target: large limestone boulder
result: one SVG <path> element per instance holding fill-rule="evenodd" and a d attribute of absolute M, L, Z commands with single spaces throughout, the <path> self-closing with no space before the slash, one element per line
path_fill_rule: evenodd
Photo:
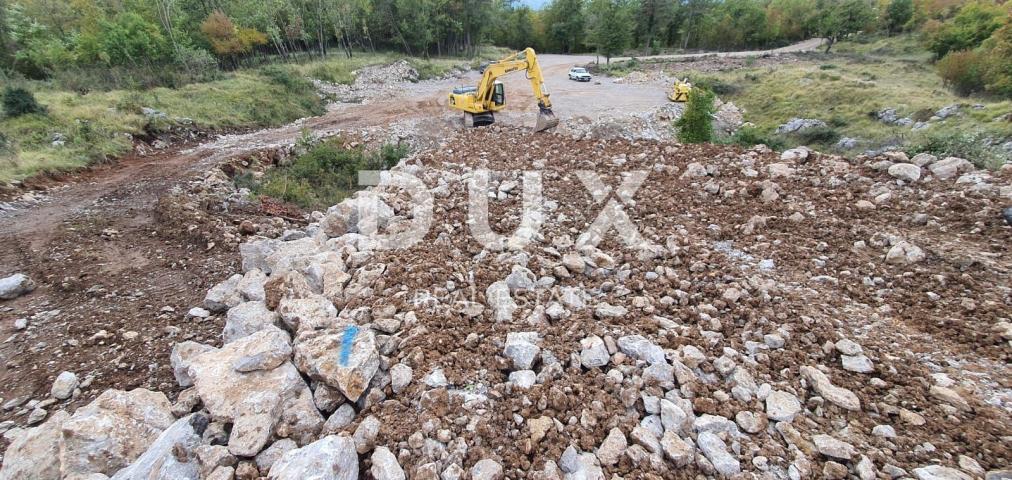
<path fill-rule="evenodd" d="M 194 429 L 193 415 L 188 415 L 178 420 L 165 430 L 158 437 L 137 460 L 112 476 L 112 480 L 199 480 L 199 467 L 196 455 L 196 449 L 201 443 L 201 433 Z"/>
<path fill-rule="evenodd" d="M 241 303 L 242 298 L 238 288 L 243 276 L 239 274 L 234 275 L 211 288 L 206 294 L 204 302 L 204 307 L 212 312 L 222 312 Z"/>
<path fill-rule="evenodd" d="M 358 459 L 354 442 L 350 437 L 330 435 L 301 448 L 291 450 L 286 453 L 271 466 L 268 480 L 302 480 L 310 478 L 318 480 L 357 480 L 359 472 Z"/>
<path fill-rule="evenodd" d="M 357 401 L 367 387 L 379 368 L 380 359 L 374 334 L 369 329 L 361 329 L 355 325 L 348 325 L 342 328 L 331 328 L 320 330 L 304 330 L 297 336 L 294 360 L 299 369 L 312 378 L 339 389 L 350 401 Z"/>
<path fill-rule="evenodd" d="M 270 327 L 198 356 L 192 360 L 189 371 L 198 395 L 214 420 L 231 423 L 235 420 L 237 410 L 247 398 L 263 393 L 273 393 L 283 400 L 294 396 L 307 386 L 296 368 L 289 360 L 291 349 L 286 333 L 275 327 Z"/>
<path fill-rule="evenodd" d="M 141 456 L 160 435 L 175 422 L 170 403 L 164 394 L 143 389 L 136 389 L 131 391 L 107 390 L 91 403 L 81 408 L 70 418 L 63 423 L 60 450 L 61 475 L 65 477 L 75 475 L 85 475 L 97 473 L 112 475 Z"/>
<path fill-rule="evenodd" d="M 250 301 L 238 305 L 228 310 L 225 326 L 222 333 L 223 343 L 228 343 L 257 332 L 275 323 L 278 317 L 276 313 L 269 310 L 263 301 Z"/>
<path fill-rule="evenodd" d="M 62 426 L 70 416 L 67 412 L 61 410 L 51 415 L 45 423 L 22 432 L 13 440 L 3 456 L 3 464 L 0 470 L 0 480 L 42 479 L 59 478 L 60 474 L 59 448 Z"/>
<path fill-rule="evenodd" d="M 198 356 L 209 351 L 216 350 L 212 346 L 191 341 L 183 341 L 175 344 L 170 355 L 170 363 L 172 367 L 174 376 L 180 387 L 186 388 L 193 385 L 193 380 L 189 375 L 189 368 L 191 360 Z"/>
<path fill-rule="evenodd" d="M 934 176 L 941 180 L 948 180 L 960 174 L 973 171 L 973 164 L 964 159 L 956 157 L 948 157 L 944 159 L 930 164 L 928 168 Z"/>

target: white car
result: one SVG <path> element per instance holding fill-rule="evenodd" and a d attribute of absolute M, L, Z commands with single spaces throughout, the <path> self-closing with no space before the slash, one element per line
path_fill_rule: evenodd
<path fill-rule="evenodd" d="M 584 67 L 572 67 L 569 71 L 568 75 L 570 80 L 583 81 L 587 82 L 591 81 L 591 76 Z"/>

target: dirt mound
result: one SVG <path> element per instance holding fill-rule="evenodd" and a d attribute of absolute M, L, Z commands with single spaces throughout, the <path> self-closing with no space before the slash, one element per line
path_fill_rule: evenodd
<path fill-rule="evenodd" d="M 168 448 L 156 442 L 129 468 L 185 468 L 156 458 L 203 458 L 216 447 L 224 461 L 200 467 L 244 477 L 301 478 L 322 458 L 344 478 L 395 476 L 497 478 L 676 478 L 752 475 L 774 477 L 976 476 L 1009 466 L 1011 336 L 1008 246 L 1012 232 L 1000 215 L 1012 187 L 1007 172 L 992 176 L 960 160 L 891 155 L 850 161 L 801 149 L 782 153 L 645 140 L 583 139 L 495 127 L 469 131 L 400 163 L 394 174 L 411 176 L 420 202 L 406 190 L 382 185 L 311 217 L 314 223 L 276 238 L 256 238 L 240 245 L 242 270 L 208 290 L 202 305 L 212 312 L 208 323 L 224 327 L 221 349 L 216 340 L 174 345 L 172 372 L 184 390 L 171 410 L 197 437 Z M 80 426 L 101 403 L 16 436 L 20 450 L 5 455 L 5 466 L 32 467 L 19 452 L 28 440 L 68 451 L 55 462 L 82 464 L 64 440 L 46 434 L 58 421 Z M 432 223 L 417 240 L 389 250 L 372 228 L 385 235 L 407 234 L 430 207 Z M 488 218 L 472 215 L 488 203 Z"/>

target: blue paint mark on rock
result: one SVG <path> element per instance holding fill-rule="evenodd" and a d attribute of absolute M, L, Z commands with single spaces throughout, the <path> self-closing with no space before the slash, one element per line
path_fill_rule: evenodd
<path fill-rule="evenodd" d="M 347 367 L 350 355 L 352 351 L 354 340 L 359 330 L 358 326 L 354 325 L 349 325 L 345 330 L 342 338 L 342 342 L 340 354 L 340 363 L 342 367 Z"/>

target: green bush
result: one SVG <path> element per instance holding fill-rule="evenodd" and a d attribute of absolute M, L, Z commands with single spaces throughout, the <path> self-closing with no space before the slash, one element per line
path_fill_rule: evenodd
<path fill-rule="evenodd" d="M 833 144 L 839 140 L 840 135 L 834 128 L 828 127 L 817 127 L 806 129 L 796 132 L 793 136 L 797 138 L 802 144 L 809 145 L 829 145 Z"/>
<path fill-rule="evenodd" d="M 238 175 L 234 180 L 237 186 L 249 188 L 256 194 L 269 196 L 307 208 L 324 208 L 337 203 L 360 188 L 358 184 L 358 172 L 364 170 L 386 170 L 397 164 L 407 153 L 407 146 L 386 144 L 376 151 L 366 151 L 360 148 L 352 149 L 343 148 L 339 139 L 331 139 L 317 144 L 295 159 L 290 165 L 269 171 L 259 183 L 247 175 Z"/>
<path fill-rule="evenodd" d="M 949 53 L 937 63 L 938 72 L 947 85 L 951 87 L 957 94 L 965 96 L 985 89 L 981 62 L 977 53 L 973 51 L 965 50 Z"/>
<path fill-rule="evenodd" d="M 4 91 L 3 98 L 3 111 L 5 116 L 12 118 L 27 114 L 38 113 L 45 113 L 45 108 L 37 102 L 33 94 L 26 89 L 18 87 L 12 87 L 8 86 Z"/>
<path fill-rule="evenodd" d="M 271 65 L 260 70 L 260 73 L 270 81 L 281 86 L 286 90 L 290 92 L 302 91 L 307 88 L 313 88 L 312 82 L 298 75 L 290 69 L 280 65 Z"/>
<path fill-rule="evenodd" d="M 714 94 L 706 89 L 694 86 L 689 95 L 685 111 L 682 116 L 676 123 L 679 140 L 685 143 L 703 143 L 712 141 L 713 136 L 712 121 L 712 116 L 714 112 Z"/>
<path fill-rule="evenodd" d="M 745 126 L 736 131 L 729 139 L 729 143 L 745 147 L 750 147 L 761 144 L 769 147 L 774 150 L 783 150 L 786 146 L 785 142 L 779 137 L 767 134 L 755 127 Z"/>
<path fill-rule="evenodd" d="M 717 78 L 708 76 L 690 76 L 689 79 L 693 86 L 707 90 L 717 95 L 723 96 L 737 94 L 741 89 L 736 85 Z"/>
<path fill-rule="evenodd" d="M 1007 153 L 1003 151 L 999 145 L 994 145 L 983 133 L 971 133 L 953 132 L 939 133 L 927 133 L 911 142 L 906 152 L 912 155 L 919 153 L 929 153 L 940 157 L 953 156 L 966 159 L 980 168 L 996 169 L 1006 162 Z"/>

